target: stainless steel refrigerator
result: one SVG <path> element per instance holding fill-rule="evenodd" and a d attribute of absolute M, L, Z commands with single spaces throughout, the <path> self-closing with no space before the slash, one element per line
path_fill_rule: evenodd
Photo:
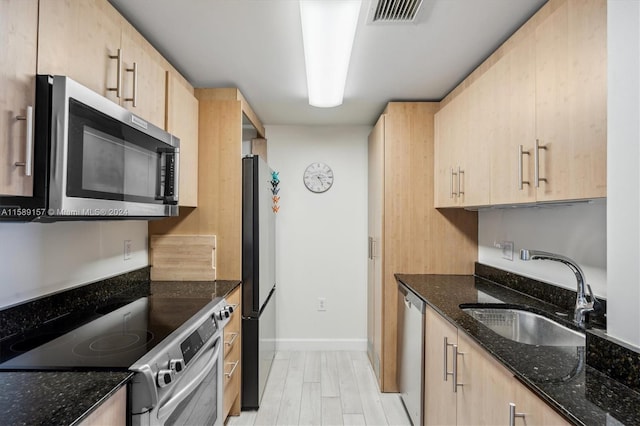
<path fill-rule="evenodd" d="M 275 352 L 276 325 L 275 270 L 275 214 L 272 208 L 274 191 L 278 192 L 277 183 L 272 184 L 272 172 L 264 160 L 258 156 L 248 156 L 243 158 L 242 261 L 242 342 L 243 346 L 242 367 L 242 409 L 255 409 L 259 407 Z"/>

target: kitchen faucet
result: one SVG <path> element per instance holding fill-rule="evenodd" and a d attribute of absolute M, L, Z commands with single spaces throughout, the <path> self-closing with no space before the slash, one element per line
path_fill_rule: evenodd
<path fill-rule="evenodd" d="M 585 313 L 592 312 L 596 309 L 597 300 L 593 294 L 590 286 L 585 284 L 585 276 L 582 270 L 577 263 L 568 257 L 553 253 L 535 250 L 523 249 L 520 252 L 520 259 L 524 261 L 535 260 L 550 260 L 562 263 L 569 267 L 574 272 L 577 282 L 577 294 L 574 315 L 574 322 L 581 328 L 585 328 Z M 587 301 L 585 287 L 588 288 L 591 301 Z"/>

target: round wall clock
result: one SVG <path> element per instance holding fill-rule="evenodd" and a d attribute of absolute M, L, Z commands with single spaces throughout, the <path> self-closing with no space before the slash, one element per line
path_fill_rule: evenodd
<path fill-rule="evenodd" d="M 332 169 L 326 164 L 319 162 L 314 162 L 305 169 L 303 176 L 304 183 L 308 190 L 315 193 L 322 193 L 330 189 L 333 183 L 334 177 Z"/>

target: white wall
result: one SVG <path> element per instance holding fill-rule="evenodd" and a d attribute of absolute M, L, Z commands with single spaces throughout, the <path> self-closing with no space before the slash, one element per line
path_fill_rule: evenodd
<path fill-rule="evenodd" d="M 371 128 L 366 126 L 331 127 L 266 126 L 269 166 L 280 173 L 280 210 L 277 217 L 277 263 L 278 345 L 281 350 L 366 350 L 367 224 L 367 138 Z M 306 166 L 315 161 L 326 163 L 332 168 L 335 178 L 332 188 L 324 194 L 313 194 L 305 188 L 302 177 Z M 317 307 L 319 297 L 326 297 L 326 312 L 318 312 Z"/>
<path fill-rule="evenodd" d="M 587 283 L 591 285 L 595 295 L 607 298 L 607 257 L 606 204 L 603 199 L 587 204 L 577 204 L 569 206 L 558 206 L 548 205 L 537 207 L 488 210 L 479 212 L 479 262 L 576 291 L 576 278 L 568 267 L 557 262 L 535 260 L 526 262 L 519 260 L 519 250 L 524 248 L 541 250 L 565 255 L 578 262 L 586 276 Z M 502 250 L 495 245 L 509 240 L 514 243 L 513 261 L 502 258 Z"/>
<path fill-rule="evenodd" d="M 609 295 L 608 314 L 608 334 L 640 348 L 640 150 L 640 3 L 636 0 L 608 0 L 608 212 L 608 260 L 609 270 L 608 291 Z"/>
<path fill-rule="evenodd" d="M 37 297 L 134 270 L 148 265 L 147 240 L 147 221 L 101 221 L 99 222 L 62 222 L 45 224 L 25 223 L 0 223 L 0 307 L 7 307 Z M 132 241 L 132 254 L 131 259 L 124 261 L 124 239 Z"/>

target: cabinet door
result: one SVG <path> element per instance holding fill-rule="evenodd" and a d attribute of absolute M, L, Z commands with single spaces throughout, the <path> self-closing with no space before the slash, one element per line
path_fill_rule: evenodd
<path fill-rule="evenodd" d="M 37 32 L 38 4 L 37 0 L 14 1 L 10 0 L 0 0 L 0 40 L 2 48 L 0 52 L 0 102 L 2 110 L 0 117 L 0 127 L 2 131 L 0 147 L 0 157 L 3 161 L 0 172 L 0 195 L 33 196 L 32 177 L 25 175 L 25 166 L 16 166 L 16 163 L 27 163 L 27 120 L 18 120 L 19 115 L 26 118 L 26 111 L 28 106 L 34 107 L 37 45 Z"/>
<path fill-rule="evenodd" d="M 516 406 L 516 413 L 520 413 L 524 414 L 524 418 L 516 417 L 515 426 L 550 426 L 569 425 L 570 423 L 529 390 L 521 383 L 517 379 L 513 378 L 514 384 L 513 402 Z"/>
<path fill-rule="evenodd" d="M 427 305 L 425 317 L 425 360 L 424 421 L 426 425 L 456 425 L 456 394 L 453 390 L 453 377 L 444 373 L 452 371 L 453 345 L 457 344 L 457 328 L 448 322 L 431 308 Z"/>
<path fill-rule="evenodd" d="M 493 140 L 494 144 L 491 153 L 491 205 L 536 202 L 536 192 L 533 184 L 533 151 L 535 143 L 535 88 L 535 37 L 531 35 L 524 38 L 508 52 L 488 71 L 496 74 L 493 95 L 497 101 L 497 125 Z M 519 146 L 523 147 L 520 155 Z"/>
<path fill-rule="evenodd" d="M 495 73 L 490 69 L 480 77 L 461 95 L 467 97 L 467 121 L 459 122 L 457 126 L 467 124 L 466 138 L 459 140 L 464 148 L 460 153 L 459 162 L 461 166 L 458 178 L 459 182 L 459 198 L 462 206 L 481 206 L 490 204 L 490 171 L 490 153 L 492 149 L 497 125 L 497 101 L 492 93 L 497 83 L 495 79 Z"/>
<path fill-rule="evenodd" d="M 105 0 L 62 1 L 58 0 L 40 0 L 38 43 L 38 74 L 66 75 L 98 93 L 114 101 L 119 102 L 115 92 L 107 89 L 117 87 L 117 60 L 109 57 L 117 55 L 121 42 L 121 27 L 124 20 L 114 8 Z"/>
<path fill-rule="evenodd" d="M 458 383 L 463 385 L 458 388 L 457 399 L 457 424 L 478 426 L 483 425 L 491 426 L 509 423 L 509 404 L 513 389 L 513 376 L 502 366 L 482 349 L 465 334 L 460 332 L 458 336 L 458 348 L 460 353 L 458 361 Z"/>
<path fill-rule="evenodd" d="M 385 116 L 383 113 L 369 136 L 368 149 L 368 225 L 369 247 L 368 270 L 368 306 L 367 310 L 368 314 L 367 332 L 368 336 L 368 354 L 379 383 L 381 383 L 380 367 L 382 350 L 382 226 L 384 183 L 384 156 L 385 134 Z"/>
<path fill-rule="evenodd" d="M 606 1 L 601 0 L 589 2 L 569 0 L 552 13 L 536 30 L 536 124 L 537 138 L 544 149 L 539 150 L 539 163 L 540 177 L 547 180 L 540 182 L 536 198 L 541 201 L 580 199 L 580 198 L 606 197 Z"/>
<path fill-rule="evenodd" d="M 159 53 L 129 24 L 123 24 L 121 47 L 123 59 L 122 60 L 123 84 L 121 105 L 137 115 L 161 128 L 165 128 L 166 73 Z"/>
<path fill-rule="evenodd" d="M 117 392 L 104 402 L 79 424 L 81 426 L 100 426 L 104 425 L 117 426 L 125 426 L 127 423 L 127 392 L 126 387 L 122 387 Z"/>
<path fill-rule="evenodd" d="M 179 206 L 197 207 L 198 187 L 198 101 L 191 92 L 179 80 L 179 79 L 168 71 L 167 76 L 167 125 L 166 130 L 180 139 L 179 200 Z"/>
<path fill-rule="evenodd" d="M 435 207 L 453 207 L 460 206 L 462 202 L 459 196 L 459 182 L 458 168 L 463 169 L 460 160 L 467 145 L 467 130 L 468 106 L 467 97 L 462 93 L 453 99 L 435 115 L 435 142 L 434 151 L 435 159 L 434 164 L 435 170 Z"/>

